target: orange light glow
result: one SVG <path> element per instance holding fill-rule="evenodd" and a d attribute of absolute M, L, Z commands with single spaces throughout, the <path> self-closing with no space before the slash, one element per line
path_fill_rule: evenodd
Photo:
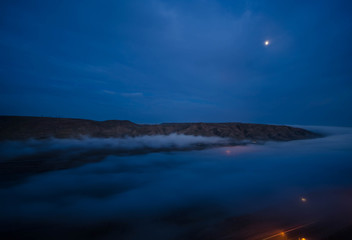
<path fill-rule="evenodd" d="M 303 202 L 307 202 L 307 199 L 303 197 L 301 197 L 301 201 Z"/>
<path fill-rule="evenodd" d="M 225 154 L 229 154 L 227 155 L 231 154 L 231 151 L 229 150 L 224 151 L 227 153 Z"/>
<path fill-rule="evenodd" d="M 274 235 L 272 235 L 261 240 L 267 240 L 279 237 L 280 236 L 285 237 L 285 239 L 287 239 L 287 235 L 286 234 L 290 232 L 292 232 L 305 227 L 310 225 L 313 223 L 309 223 L 309 224 L 300 225 L 295 227 L 293 227 L 285 231 L 283 231 Z M 303 238 L 298 238 L 298 240 L 307 240 L 309 239 Z"/>

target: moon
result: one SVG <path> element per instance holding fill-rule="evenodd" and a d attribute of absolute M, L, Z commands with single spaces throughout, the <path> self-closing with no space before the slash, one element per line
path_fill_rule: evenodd
<path fill-rule="evenodd" d="M 269 40 L 266 40 L 264 43 L 265 46 L 268 46 L 270 44 Z"/>

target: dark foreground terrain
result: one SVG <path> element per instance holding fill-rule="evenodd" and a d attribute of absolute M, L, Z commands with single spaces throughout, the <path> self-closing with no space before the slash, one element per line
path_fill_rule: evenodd
<path fill-rule="evenodd" d="M 149 135 L 168 135 L 174 133 L 179 134 L 199 136 L 213 136 L 230 138 L 238 140 L 242 140 L 246 139 L 253 140 L 263 140 L 284 141 L 306 139 L 318 137 L 318 135 L 307 130 L 286 126 L 259 124 L 235 123 L 167 123 L 152 125 L 142 124 L 138 124 L 125 120 L 118 120 L 98 121 L 79 119 L 60 118 L 38 117 L 4 116 L 0 116 L 0 140 L 22 140 L 32 138 L 36 139 L 55 138 L 79 138 L 86 136 L 100 138 L 119 138 L 129 136 L 131 137 Z"/>

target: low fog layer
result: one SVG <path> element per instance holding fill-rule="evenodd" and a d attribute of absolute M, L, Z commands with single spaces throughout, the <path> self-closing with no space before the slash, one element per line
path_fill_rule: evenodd
<path fill-rule="evenodd" d="M 132 156 L 105 156 L 103 161 L 65 170 L 49 172 L 30 177 L 23 183 L 10 187 L 0 189 L 0 230 L 6 234 L 25 233 L 35 236 L 61 239 L 69 235 L 73 238 L 120 239 L 164 239 L 185 239 L 195 233 L 207 231 L 214 224 L 220 224 L 227 218 L 246 216 L 280 209 L 278 215 L 283 222 L 298 218 L 304 222 L 335 220 L 343 225 L 352 223 L 352 201 L 350 191 L 352 184 L 352 128 L 316 127 L 307 127 L 328 135 L 324 138 L 277 143 L 272 142 L 261 145 L 252 144 L 244 146 L 224 147 L 199 151 L 155 153 Z M 145 137 L 130 139 L 119 139 L 49 140 L 44 143 L 36 141 L 24 142 L 9 142 L 2 146 L 2 153 L 11 158 L 15 154 L 32 154 L 36 151 L 54 151 L 58 149 L 68 151 L 78 148 L 139 148 L 147 146 L 153 148 L 175 146 L 183 148 L 193 144 L 223 144 L 224 139 L 173 135 L 165 137 Z M 301 209 L 299 199 L 303 196 L 308 199 L 308 203 Z M 298 210 L 303 210 L 302 215 L 298 216 Z"/>
<path fill-rule="evenodd" d="M 3 161 L 28 155 L 32 155 L 55 151 L 58 151 L 66 153 L 73 152 L 83 152 L 100 150 L 120 152 L 132 150 L 151 149 L 157 150 L 158 149 L 183 149 L 197 146 L 218 145 L 226 145 L 230 143 L 230 140 L 226 138 L 214 137 L 209 137 L 175 134 L 171 134 L 169 135 L 160 135 L 135 137 L 117 138 L 92 138 L 84 136 L 80 139 L 56 139 L 54 138 L 43 140 L 9 141 L 0 142 L 0 157 Z"/>

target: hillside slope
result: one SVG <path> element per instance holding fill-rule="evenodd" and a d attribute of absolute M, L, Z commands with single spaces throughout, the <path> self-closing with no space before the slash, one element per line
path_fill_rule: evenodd
<path fill-rule="evenodd" d="M 253 140 L 264 140 L 284 141 L 313 138 L 319 135 L 304 129 L 280 125 L 253 124 L 241 123 L 167 123 L 154 125 L 138 124 L 129 121 L 123 120 L 93 121 L 93 120 L 61 118 L 37 117 L 5 116 L 0 116 L 0 140 L 22 140 L 32 138 L 36 139 L 55 138 L 79 138 L 83 136 L 87 136 L 99 138 L 104 138 L 151 135 L 168 135 L 173 133 L 180 134 L 200 136 L 215 136 L 232 138 L 238 140 L 242 140 L 246 139 Z"/>

